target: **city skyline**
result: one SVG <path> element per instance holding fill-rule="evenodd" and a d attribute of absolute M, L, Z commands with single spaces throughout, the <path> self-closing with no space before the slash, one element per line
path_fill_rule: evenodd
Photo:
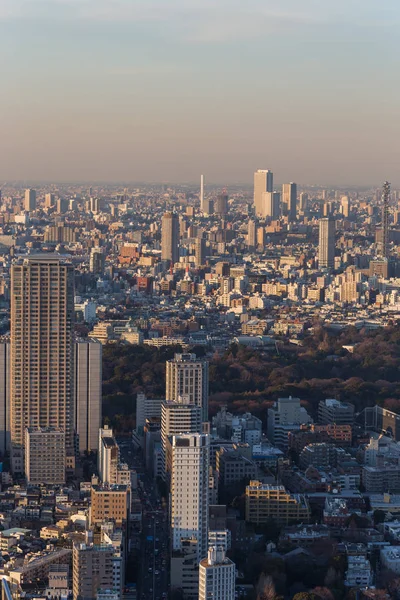
<path fill-rule="evenodd" d="M 279 181 L 312 181 L 328 185 L 375 185 L 387 178 L 397 185 L 395 170 L 400 156 L 395 141 L 399 125 L 395 74 L 399 61 L 395 48 L 400 8 L 393 0 L 385 0 L 383 8 L 371 0 L 363 1 L 317 3 L 311 0 L 302 3 L 301 12 L 294 0 L 287 0 L 283 8 L 277 0 L 240 2 L 157 1 L 63 0 L 3 0 L 0 9 L 0 41 L 3 95 L 0 100 L 0 125 L 3 135 L 0 144 L 1 180 L 108 181 L 197 181 L 203 172 L 207 182 L 251 183 L 253 170 L 270 168 L 280 174 Z"/>

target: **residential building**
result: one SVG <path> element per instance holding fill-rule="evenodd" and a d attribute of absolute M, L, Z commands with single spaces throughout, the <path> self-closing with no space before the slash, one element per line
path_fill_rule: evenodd
<path fill-rule="evenodd" d="M 49 427 L 27 427 L 25 435 L 25 472 L 28 483 L 33 485 L 37 484 L 60 485 L 65 484 L 66 456 L 65 434 L 62 429 Z"/>
<path fill-rule="evenodd" d="M 171 463 L 171 436 L 186 433 L 202 433 L 202 408 L 193 404 L 187 404 L 163 401 L 161 408 L 161 440 L 163 455 L 163 464 L 164 478 L 167 478 L 172 466 Z"/>
<path fill-rule="evenodd" d="M 282 189 L 282 203 L 290 221 L 292 222 L 296 221 L 296 216 L 297 190 L 297 183 L 290 183 L 288 184 L 283 184 Z"/>
<path fill-rule="evenodd" d="M 149 398 L 143 393 L 141 392 L 137 394 L 136 403 L 136 430 L 144 429 L 143 428 L 147 419 L 154 417 L 161 419 L 161 406 L 164 399 L 158 398 Z"/>
<path fill-rule="evenodd" d="M 172 553 L 171 560 L 171 586 L 182 588 L 186 597 L 195 598 L 198 591 L 198 563 L 207 555 L 208 541 L 209 446 L 209 435 L 197 434 L 184 434 L 172 437 L 172 456 L 170 504 L 171 542 Z"/>
<path fill-rule="evenodd" d="M 73 600 L 96 600 L 98 590 L 103 589 L 112 589 L 113 585 L 113 569 L 112 565 L 113 553 L 113 547 L 109 545 L 99 545 L 75 544 L 73 550 Z"/>
<path fill-rule="evenodd" d="M 290 494 L 283 486 L 264 484 L 259 481 L 251 481 L 246 488 L 246 521 L 258 525 L 265 524 L 271 519 L 280 525 L 287 525 L 291 522 L 296 521 L 300 521 L 304 523 L 308 523 L 311 515 L 310 507 L 307 498 L 299 494 Z"/>
<path fill-rule="evenodd" d="M 236 571 L 235 564 L 227 557 L 224 548 L 217 546 L 213 546 L 209 548 L 208 557 L 203 559 L 200 563 L 199 570 L 199 591 L 198 600 L 208 600 L 211 598 L 214 600 L 235 600 L 235 577 Z"/>
<path fill-rule="evenodd" d="M 208 421 L 208 397 L 209 391 L 208 362 L 197 358 L 195 354 L 175 354 L 175 358 L 166 362 L 166 400 L 179 403 L 192 404 L 202 407 L 202 417 L 203 421 Z"/>
<path fill-rule="evenodd" d="M 3 455 L 10 449 L 10 354 L 10 344 L 8 340 L 0 341 L 0 454 Z"/>
<path fill-rule="evenodd" d="M 24 445 L 25 428 L 30 427 L 57 427 L 65 432 L 67 446 L 70 450 L 73 446 L 74 418 L 73 367 L 74 357 L 73 348 L 74 280 L 73 266 L 60 256 L 52 254 L 29 255 L 12 266 L 11 275 L 12 300 L 11 307 L 11 383 L 10 390 L 11 440 L 12 444 Z"/>
<path fill-rule="evenodd" d="M 75 424 L 75 431 L 77 435 L 78 446 L 80 453 L 98 451 L 98 433 L 101 426 L 102 418 L 102 345 L 97 339 L 79 339 L 74 344 L 75 351 L 74 366 L 75 370 L 74 385 L 74 394 L 75 408 L 74 412 Z"/>
<path fill-rule="evenodd" d="M 334 268 L 335 248 L 335 221 L 331 216 L 319 220 L 319 247 L 318 262 L 320 268 Z"/>

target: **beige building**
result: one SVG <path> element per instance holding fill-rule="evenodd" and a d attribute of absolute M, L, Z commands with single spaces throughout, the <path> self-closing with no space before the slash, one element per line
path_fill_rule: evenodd
<path fill-rule="evenodd" d="M 250 481 L 250 485 L 246 487 L 246 521 L 259 525 L 265 524 L 271 519 L 275 521 L 278 525 L 287 525 L 293 521 L 299 521 L 303 523 L 308 523 L 311 515 L 309 503 L 305 496 L 298 494 L 290 494 L 283 486 L 277 485 L 262 484 L 260 481 Z"/>
<path fill-rule="evenodd" d="M 30 427 L 54 427 L 65 431 L 67 445 L 72 449 L 74 424 L 73 379 L 73 361 L 74 274 L 72 265 L 56 254 L 38 254 L 25 258 L 13 265 L 11 271 L 11 385 L 10 390 L 11 444 L 24 444 L 25 428 Z"/>
<path fill-rule="evenodd" d="M 75 544 L 73 550 L 73 600 L 96 600 L 98 589 L 113 589 L 113 558 L 114 550 L 111 545 L 97 545 Z"/>
<path fill-rule="evenodd" d="M 321 268 L 334 268 L 335 248 L 335 221 L 330 217 L 320 219 L 319 224 L 319 239 L 318 262 L 318 266 Z"/>
<path fill-rule="evenodd" d="M 25 438 L 25 471 L 27 480 L 29 484 L 41 484 L 56 485 L 65 483 L 66 456 L 65 445 L 65 434 L 63 430 L 59 428 L 41 428 L 30 427 L 26 429 Z"/>
<path fill-rule="evenodd" d="M 102 486 L 96 485 L 91 487 L 90 525 L 100 524 L 104 521 L 114 521 L 117 526 L 121 526 L 127 523 L 129 518 L 130 496 L 129 488 L 125 485 L 104 485 Z"/>
<path fill-rule="evenodd" d="M 74 361 L 75 367 L 74 390 L 74 396 L 75 406 L 74 410 L 75 428 L 78 438 L 79 449 L 80 453 L 96 451 L 98 448 L 98 434 L 102 419 L 102 345 L 98 340 L 92 339 L 85 340 L 77 340 L 74 345 L 75 353 Z"/>
<path fill-rule="evenodd" d="M 161 242 L 162 260 L 168 261 L 174 265 L 179 260 L 179 219 L 177 214 L 170 212 L 166 212 L 162 218 L 162 238 Z"/>
<path fill-rule="evenodd" d="M 273 173 L 269 170 L 257 170 L 254 174 L 254 204 L 256 216 L 257 215 L 263 216 L 263 193 L 268 192 L 273 192 Z"/>
<path fill-rule="evenodd" d="M 197 359 L 195 354 L 175 354 L 175 358 L 166 362 L 166 400 L 186 404 L 192 404 L 202 407 L 202 417 L 203 421 L 208 421 L 208 395 L 209 391 L 208 362 L 204 360 Z"/>
<path fill-rule="evenodd" d="M 25 192 L 25 200 L 24 205 L 25 211 L 26 211 L 30 212 L 35 210 L 36 208 L 36 191 L 33 189 L 26 189 Z"/>
<path fill-rule="evenodd" d="M 282 189 L 282 201 L 284 214 L 287 214 L 289 218 L 289 221 L 296 221 L 296 217 L 297 207 L 296 205 L 297 201 L 297 184 L 292 182 L 287 184 L 283 184 Z"/>

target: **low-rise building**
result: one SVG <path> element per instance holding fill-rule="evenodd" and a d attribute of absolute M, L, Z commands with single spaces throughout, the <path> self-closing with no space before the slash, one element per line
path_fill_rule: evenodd
<path fill-rule="evenodd" d="M 275 521 L 280 525 L 287 525 L 291 522 L 297 521 L 305 523 L 308 523 L 311 515 L 309 503 L 305 496 L 298 494 L 291 494 L 281 485 L 274 485 L 264 484 L 259 481 L 251 481 L 249 486 L 246 487 L 246 521 L 259 525 L 267 523 L 271 519 Z"/>

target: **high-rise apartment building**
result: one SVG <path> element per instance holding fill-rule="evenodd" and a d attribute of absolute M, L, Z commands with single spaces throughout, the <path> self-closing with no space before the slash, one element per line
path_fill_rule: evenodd
<path fill-rule="evenodd" d="M 106 427 L 99 429 L 98 465 L 99 474 L 102 482 L 105 484 L 117 484 L 117 476 L 119 457 L 119 448 L 115 440 L 112 429 Z"/>
<path fill-rule="evenodd" d="M 200 563 L 199 570 L 199 600 L 235 600 L 235 581 L 236 569 L 235 564 L 230 559 L 226 557 L 225 550 L 220 547 L 210 547 L 208 553 L 208 557 L 203 559 Z"/>
<path fill-rule="evenodd" d="M 273 192 L 273 173 L 269 170 L 257 170 L 254 174 L 254 204 L 256 215 L 264 216 L 263 213 L 263 193 L 268 192 Z"/>
<path fill-rule="evenodd" d="M 179 219 L 177 214 L 172 212 L 166 212 L 162 218 L 162 230 L 161 251 L 162 260 L 168 261 L 170 263 L 175 264 L 179 258 Z"/>
<path fill-rule="evenodd" d="M 65 449 L 65 435 L 64 431 L 58 428 L 54 428 L 28 427 L 25 431 L 25 471 L 28 484 L 36 485 L 42 484 L 53 485 L 61 485 L 65 483 L 66 458 Z"/>
<path fill-rule="evenodd" d="M 202 408 L 193 404 L 186 404 L 174 402 L 170 402 L 164 401 L 161 407 L 161 439 L 163 458 L 163 468 L 165 478 L 170 472 L 172 467 L 171 462 L 171 446 L 169 438 L 174 435 L 186 433 L 202 433 Z"/>
<path fill-rule="evenodd" d="M 112 545 L 97 545 L 75 544 L 73 550 L 73 600 L 96 600 L 98 590 L 103 589 L 113 589 L 113 558 L 114 550 Z"/>
<path fill-rule="evenodd" d="M 325 218 L 321 218 L 319 222 L 319 241 L 318 262 L 320 268 L 334 268 L 335 248 L 335 220 L 329 216 Z"/>
<path fill-rule="evenodd" d="M 179 403 L 188 404 L 192 404 L 202 407 L 202 415 L 203 421 L 208 421 L 208 399 L 209 389 L 208 362 L 197 358 L 195 354 L 175 354 L 175 358 L 166 362 L 166 400 Z"/>
<path fill-rule="evenodd" d="M 201 434 L 183 434 L 172 437 L 172 445 L 171 496 L 171 543 L 172 547 L 171 566 L 171 586 L 181 588 L 187 598 L 197 598 L 198 590 L 198 564 L 207 555 L 208 541 L 209 466 L 209 436 Z"/>
<path fill-rule="evenodd" d="M 73 447 L 74 415 L 73 365 L 74 274 L 72 265 L 57 255 L 49 254 L 30 255 L 14 264 L 11 270 L 11 359 L 10 398 L 11 440 L 12 444 L 23 445 L 26 427 L 59 427 L 65 434 L 68 448 Z"/>
<path fill-rule="evenodd" d="M 342 196 L 341 201 L 341 212 L 343 216 L 343 217 L 348 218 L 350 214 L 350 201 L 349 196 Z"/>
<path fill-rule="evenodd" d="M 30 212 L 35 210 L 36 208 L 36 191 L 33 189 L 26 189 L 25 192 L 25 198 L 24 207 L 26 211 Z"/>
<path fill-rule="evenodd" d="M 90 253 L 89 268 L 90 272 L 96 274 L 102 274 L 104 270 L 104 266 L 105 258 L 104 253 L 102 248 L 96 247 L 97 248 L 92 248 Z"/>
<path fill-rule="evenodd" d="M 3 455 L 9 450 L 10 446 L 10 353 L 10 344 L 8 340 L 0 341 L 0 453 Z"/>
<path fill-rule="evenodd" d="M 78 445 L 80 453 L 96 451 L 98 448 L 98 433 L 102 420 L 102 345 L 98 340 L 92 339 L 78 339 L 74 345 L 75 352 L 74 359 L 74 401 L 75 405 L 74 412 L 75 429 L 78 439 Z"/>
<path fill-rule="evenodd" d="M 305 211 L 307 209 L 308 201 L 308 195 L 306 192 L 302 192 L 299 197 L 299 208 L 301 211 Z"/>
<path fill-rule="evenodd" d="M 290 222 L 296 221 L 296 214 L 297 192 L 297 183 L 290 183 L 288 184 L 283 184 L 282 193 L 282 201 L 288 216 Z"/>

